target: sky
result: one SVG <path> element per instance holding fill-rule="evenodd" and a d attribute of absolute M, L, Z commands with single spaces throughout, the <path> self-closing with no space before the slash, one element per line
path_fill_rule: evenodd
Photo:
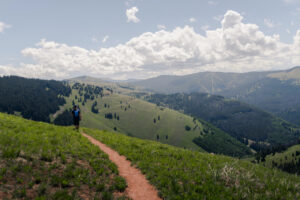
<path fill-rule="evenodd" d="M 37 78 L 60 80 L 84 75 L 96 77 L 122 80 L 131 79 L 143 79 L 163 75 L 182 75 L 205 71 L 240 72 L 275 70 L 288 69 L 300 65 L 300 0 L 162 0 L 34 0 L 0 0 L 0 75 L 14 75 Z"/>

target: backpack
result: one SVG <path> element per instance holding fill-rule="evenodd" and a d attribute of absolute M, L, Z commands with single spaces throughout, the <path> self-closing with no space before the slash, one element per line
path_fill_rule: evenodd
<path fill-rule="evenodd" d="M 80 111 L 78 109 L 74 111 L 74 115 L 75 117 L 79 117 L 79 113 Z"/>

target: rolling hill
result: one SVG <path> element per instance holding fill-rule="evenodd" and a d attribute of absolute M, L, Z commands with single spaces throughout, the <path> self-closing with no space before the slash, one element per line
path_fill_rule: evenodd
<path fill-rule="evenodd" d="M 146 139 L 155 140 L 160 142 L 194 150 L 218 153 L 239 157 L 251 154 L 250 149 L 224 132 L 216 128 L 210 124 L 202 120 L 198 120 L 177 111 L 150 103 L 134 97 L 120 94 L 115 94 L 113 90 L 108 90 L 104 89 L 100 94 L 95 94 L 94 89 L 100 86 L 92 86 L 81 83 L 77 83 L 72 86 L 72 95 L 66 98 L 66 104 L 51 118 L 55 122 L 54 118 L 59 118 L 67 110 L 71 108 L 73 104 L 79 105 L 82 112 L 83 118 L 81 124 L 85 127 L 101 129 L 120 132 L 130 136 Z M 193 141 L 196 138 L 200 138 L 201 143 Z M 63 119 L 70 119 L 70 115 Z"/>
<path fill-rule="evenodd" d="M 176 110 L 180 110 L 185 113 L 198 118 L 201 118 L 211 123 L 229 134 L 240 141 L 250 145 L 253 149 L 260 150 L 255 146 L 265 145 L 263 146 L 286 144 L 293 144 L 297 142 L 300 135 L 300 131 L 299 127 L 295 126 L 268 113 L 247 104 L 234 100 L 227 99 L 221 96 L 200 93 L 182 94 L 178 93 L 169 95 L 159 94 L 154 94 L 146 97 L 147 100 L 158 105 L 168 106 L 169 107 Z"/>
<path fill-rule="evenodd" d="M 0 162 L 1 166 L 0 173 L 0 198 L 59 199 L 97 198 L 102 199 L 128 199 L 123 192 L 126 187 L 126 183 L 123 178 L 118 176 L 118 170 L 115 165 L 111 163 L 107 156 L 79 133 L 73 131 L 71 127 L 62 127 L 40 122 L 26 120 L 20 117 L 0 113 Z M 299 176 L 291 175 L 275 169 L 271 169 L 245 161 L 229 157 L 187 150 L 148 140 L 143 140 L 117 133 L 84 128 L 84 132 L 101 141 L 125 156 L 146 175 L 147 179 L 157 188 L 162 199 L 300 199 L 299 184 L 300 180 Z"/>
<path fill-rule="evenodd" d="M 96 82 L 100 86 L 93 86 L 85 83 L 79 84 L 72 83 L 73 89 L 66 82 L 40 80 L 36 79 L 28 79 L 20 77 L 4 77 L 0 79 L 0 111 L 21 116 L 38 121 L 51 122 L 60 125 L 69 125 L 73 124 L 70 110 L 75 103 L 80 105 L 83 115 L 82 126 L 120 132 L 140 138 L 156 140 L 161 142 L 199 151 L 206 151 L 241 157 L 250 153 L 250 149 L 224 132 L 201 120 L 196 120 L 191 117 L 170 109 L 159 107 L 155 105 L 136 98 L 139 94 L 144 94 L 126 87 L 120 87 L 115 83 Z M 201 135 L 202 143 L 195 143 L 193 139 Z M 124 94 L 129 94 L 133 96 L 122 95 Z M 95 82 L 95 80 L 90 81 Z"/>

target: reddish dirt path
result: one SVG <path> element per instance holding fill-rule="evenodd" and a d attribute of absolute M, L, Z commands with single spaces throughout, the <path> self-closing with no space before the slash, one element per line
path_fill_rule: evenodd
<path fill-rule="evenodd" d="M 131 199 L 136 200 L 160 200 L 162 199 L 158 197 L 158 193 L 156 189 L 148 182 L 146 178 L 141 172 L 141 171 L 131 166 L 131 164 L 128 160 L 127 161 L 125 156 L 122 156 L 118 154 L 118 153 L 99 141 L 88 135 L 84 133 L 82 133 L 82 135 L 89 139 L 91 143 L 92 143 L 97 146 L 104 152 L 108 155 L 110 160 L 117 165 L 120 176 L 124 177 L 128 185 L 127 190 L 126 188 L 125 192 Z"/>

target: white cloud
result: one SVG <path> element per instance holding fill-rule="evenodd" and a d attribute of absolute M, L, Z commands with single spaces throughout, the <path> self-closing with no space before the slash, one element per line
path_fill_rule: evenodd
<path fill-rule="evenodd" d="M 106 43 L 106 42 L 109 38 L 109 36 L 107 35 L 102 39 L 102 43 Z"/>
<path fill-rule="evenodd" d="M 147 32 L 131 39 L 127 42 L 110 48 L 102 48 L 98 51 L 85 49 L 80 47 L 48 41 L 43 38 L 34 48 L 27 48 L 22 51 L 22 55 L 32 58 L 36 64 L 21 64 L 20 68 L 6 67 L 0 67 L 0 74 L 16 74 L 24 76 L 46 78 L 52 78 L 61 79 L 80 75 L 103 76 L 108 76 L 112 78 L 146 78 L 163 74 L 175 74 L 179 75 L 207 70 L 212 71 L 239 72 L 288 68 L 300 64 L 300 29 L 295 36 L 293 44 L 288 44 L 281 42 L 278 35 L 269 36 L 264 34 L 256 24 L 243 24 L 243 17 L 238 13 L 234 11 L 228 11 L 224 16 L 221 22 L 221 27 L 214 30 L 207 30 L 205 35 L 198 34 L 191 26 L 178 27 L 171 31 L 161 30 L 153 33 Z"/>
<path fill-rule="evenodd" d="M 160 30 L 165 30 L 166 28 L 166 26 L 161 24 L 157 25 L 157 28 Z"/>
<path fill-rule="evenodd" d="M 3 33 L 5 29 L 11 28 L 11 25 L 5 24 L 4 22 L 0 22 L 0 33 Z"/>
<path fill-rule="evenodd" d="M 272 28 L 276 27 L 275 26 L 273 22 L 269 19 L 264 19 L 264 23 L 267 27 Z"/>
<path fill-rule="evenodd" d="M 189 19 L 189 22 L 194 23 L 192 22 L 196 22 L 196 19 L 192 17 Z"/>
<path fill-rule="evenodd" d="M 136 13 L 140 10 L 136 7 L 132 7 L 132 8 L 126 10 L 127 22 L 139 23 L 137 22 L 141 21 L 136 17 Z"/>

